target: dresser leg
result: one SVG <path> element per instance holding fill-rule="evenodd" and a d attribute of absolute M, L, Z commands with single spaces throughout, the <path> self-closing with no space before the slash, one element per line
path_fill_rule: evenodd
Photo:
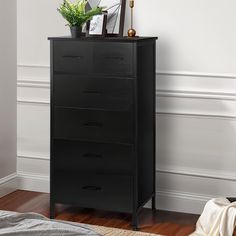
<path fill-rule="evenodd" d="M 132 219 L 132 229 L 135 231 L 139 230 L 138 229 L 138 214 L 136 211 L 134 214 L 133 212 Z"/>
<path fill-rule="evenodd" d="M 54 219 L 55 217 L 55 204 L 52 202 L 50 202 L 50 219 Z"/>
<path fill-rule="evenodd" d="M 152 198 L 152 210 L 155 211 L 156 209 L 156 204 L 155 193 L 154 196 Z"/>

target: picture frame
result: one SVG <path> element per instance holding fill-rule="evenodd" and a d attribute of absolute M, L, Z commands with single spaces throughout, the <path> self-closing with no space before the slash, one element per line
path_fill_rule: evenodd
<path fill-rule="evenodd" d="M 104 7 L 104 11 L 107 11 L 107 17 L 106 28 L 107 36 L 122 37 L 124 32 L 125 11 L 126 7 L 126 0 L 88 0 L 87 6 L 87 10 L 97 6 L 102 7 Z"/>
<path fill-rule="evenodd" d="M 105 11 L 103 14 L 94 16 L 90 21 L 88 27 L 87 33 L 86 36 L 89 37 L 105 37 L 106 35 L 106 30 L 107 14 Z"/>

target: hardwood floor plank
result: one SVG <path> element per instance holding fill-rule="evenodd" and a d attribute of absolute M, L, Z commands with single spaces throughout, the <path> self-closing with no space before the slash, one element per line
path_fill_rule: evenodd
<path fill-rule="evenodd" d="M 189 236 L 189 234 L 191 234 L 195 229 L 195 225 L 192 226 L 190 225 L 188 226 L 182 226 L 179 231 L 174 235 L 177 236 Z"/>
<path fill-rule="evenodd" d="M 140 223 L 140 231 L 165 235 L 168 236 L 187 236 L 194 231 L 196 222 L 199 216 L 197 215 L 163 211 L 158 211 L 154 212 L 150 209 L 143 209 L 140 213 L 139 221 Z M 91 209 L 85 209 L 77 207 L 58 204 L 57 207 L 57 215 L 56 219 L 89 224 L 99 225 L 103 226 L 127 229 L 131 229 L 130 222 L 132 217 L 128 214 L 110 212 Z M 0 210 L 7 210 L 21 212 L 34 212 L 42 214 L 49 218 L 49 194 L 18 190 L 0 199 Z"/>

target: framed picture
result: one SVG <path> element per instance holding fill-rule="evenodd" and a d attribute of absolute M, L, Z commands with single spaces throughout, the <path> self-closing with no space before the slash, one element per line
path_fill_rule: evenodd
<path fill-rule="evenodd" d="M 106 30 L 107 14 L 105 13 L 101 15 L 97 15 L 93 17 L 89 24 L 87 36 L 91 36 L 89 37 L 95 36 L 99 36 L 104 37 L 106 34 Z"/>
<path fill-rule="evenodd" d="M 125 13 L 126 0 L 88 0 L 87 8 L 88 10 L 92 8 L 97 6 L 102 7 L 104 7 L 104 11 L 107 11 L 107 18 L 106 27 L 107 35 L 114 36 L 123 36 L 124 27 Z"/>

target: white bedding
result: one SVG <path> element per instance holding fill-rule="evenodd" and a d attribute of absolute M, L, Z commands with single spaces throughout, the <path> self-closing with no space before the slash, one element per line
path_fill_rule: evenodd
<path fill-rule="evenodd" d="M 223 198 L 218 198 L 208 201 L 207 203 L 202 214 L 199 219 L 196 226 L 196 231 L 192 234 L 189 236 L 232 236 L 236 225 L 236 202 L 230 203 L 229 199 Z"/>
<path fill-rule="evenodd" d="M 65 236 L 88 235 L 97 236 L 101 236 L 93 231 L 87 225 L 68 222 L 51 220 L 41 215 L 33 213 L 18 213 L 6 211 L 0 211 L 0 235 L 9 236 Z"/>

